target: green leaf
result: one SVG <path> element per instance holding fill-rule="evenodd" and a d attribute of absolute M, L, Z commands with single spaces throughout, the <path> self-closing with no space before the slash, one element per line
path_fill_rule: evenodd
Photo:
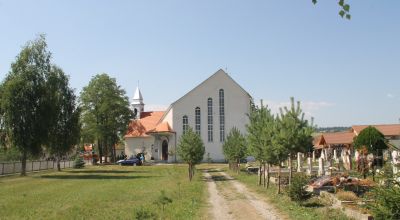
<path fill-rule="evenodd" d="M 349 12 L 350 8 L 350 5 L 347 4 L 343 6 L 343 10 L 347 12 Z"/>
<path fill-rule="evenodd" d="M 343 10 L 342 9 L 339 13 L 339 15 L 343 18 L 345 14 L 345 11 Z"/>
<path fill-rule="evenodd" d="M 338 3 L 339 5 L 343 7 L 344 4 L 344 0 L 340 0 Z"/>
<path fill-rule="evenodd" d="M 315 4 L 317 3 L 317 0 L 312 0 L 312 3 Z"/>
<path fill-rule="evenodd" d="M 350 14 L 346 14 L 346 19 L 350 20 L 351 19 L 351 15 Z"/>

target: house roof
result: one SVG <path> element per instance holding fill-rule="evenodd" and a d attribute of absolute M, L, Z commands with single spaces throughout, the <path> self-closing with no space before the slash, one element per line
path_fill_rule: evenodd
<path fill-rule="evenodd" d="M 322 146 L 332 145 L 351 144 L 353 143 L 353 141 L 355 134 L 352 132 L 337 132 L 333 133 L 324 133 L 320 135 L 320 136 L 316 138 L 315 146 L 314 147 L 318 149 L 324 147 Z"/>
<path fill-rule="evenodd" d="M 126 133 L 125 137 L 143 137 L 150 136 L 146 133 L 148 132 L 154 129 L 155 129 L 158 124 L 158 122 L 165 112 L 161 111 L 153 111 L 151 112 L 142 112 L 139 120 L 132 120 L 129 125 L 127 135 Z"/>
<path fill-rule="evenodd" d="M 379 130 L 384 136 L 400 136 L 400 124 L 384 124 L 382 125 L 371 125 L 372 126 Z M 352 131 L 357 135 L 364 129 L 368 127 L 369 125 L 355 125 L 357 126 L 352 126 Z"/>

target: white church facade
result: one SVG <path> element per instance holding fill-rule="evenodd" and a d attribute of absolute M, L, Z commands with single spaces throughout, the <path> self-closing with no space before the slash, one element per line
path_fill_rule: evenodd
<path fill-rule="evenodd" d="M 175 162 L 180 160 L 175 152 L 178 145 L 179 139 L 183 133 L 189 126 L 202 137 L 205 147 L 204 161 L 208 156 L 215 162 L 220 162 L 225 161 L 222 150 L 222 146 L 231 128 L 235 127 L 245 134 L 252 97 L 222 69 L 218 71 L 182 97 L 170 105 L 166 111 L 158 111 L 146 112 L 144 106 L 143 98 L 139 88 L 136 89 L 131 106 L 137 116 L 131 122 L 127 133 L 125 136 L 125 154 L 129 156 L 139 153 L 145 153 L 146 160 L 151 159 L 158 161 Z"/>

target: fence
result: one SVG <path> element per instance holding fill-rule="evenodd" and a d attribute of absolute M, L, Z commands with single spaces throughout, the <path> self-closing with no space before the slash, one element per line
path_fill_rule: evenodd
<path fill-rule="evenodd" d="M 57 169 L 57 165 L 56 161 L 49 161 L 46 160 L 42 161 L 27 161 L 26 166 L 26 172 L 40 172 L 38 171 Z M 4 175 L 8 175 L 20 173 L 22 169 L 22 163 L 20 162 L 0 162 L 0 176 Z M 69 161 L 61 161 L 60 164 L 61 168 L 70 168 L 74 165 L 72 159 L 71 161 L 67 160 Z"/>

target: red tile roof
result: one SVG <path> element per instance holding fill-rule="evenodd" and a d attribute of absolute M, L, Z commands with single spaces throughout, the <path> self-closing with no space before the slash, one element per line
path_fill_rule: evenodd
<path fill-rule="evenodd" d="M 165 123 L 161 123 L 156 126 L 155 129 L 150 130 L 148 133 L 161 133 L 170 132 L 168 133 L 174 132 L 169 125 L 168 122 L 163 122 Z"/>
<path fill-rule="evenodd" d="M 355 134 L 352 132 L 336 132 L 334 133 L 324 133 L 320 135 L 320 136 L 316 138 L 315 147 L 316 148 L 318 149 L 323 147 L 324 146 L 331 145 L 350 144 L 352 145 Z"/>
<path fill-rule="evenodd" d="M 371 125 L 372 126 L 379 130 L 384 136 L 400 136 L 400 124 L 387 124 L 385 125 Z M 356 126 L 352 126 L 352 130 L 358 135 L 361 131 L 369 126 L 369 125 L 358 125 Z"/>
<path fill-rule="evenodd" d="M 163 111 L 154 111 L 152 112 L 142 112 L 139 120 L 132 120 L 130 123 L 127 133 L 124 137 L 144 137 L 148 136 L 146 133 L 156 128 L 158 121 L 160 120 L 164 113 Z"/>

